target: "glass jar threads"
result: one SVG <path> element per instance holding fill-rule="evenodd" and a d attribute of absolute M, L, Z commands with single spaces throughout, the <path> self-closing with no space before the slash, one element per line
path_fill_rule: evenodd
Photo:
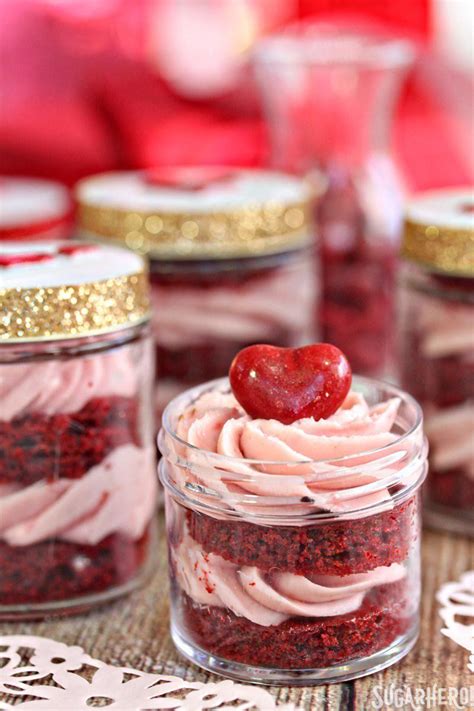
<path fill-rule="evenodd" d="M 73 217 L 72 202 L 67 189 L 59 183 L 43 179 L 5 176 L 0 176 L 0 242 L 4 240 L 40 240 L 63 239 L 69 236 L 72 227 Z"/>
<path fill-rule="evenodd" d="M 350 679 L 388 666 L 407 654 L 416 640 L 419 616 L 419 488 L 426 474 L 426 449 L 420 408 L 410 396 L 388 385 L 356 376 L 352 390 L 338 411 L 326 420 L 302 419 L 287 425 L 272 419 L 255 419 L 246 414 L 231 393 L 226 378 L 190 390 L 173 400 L 165 410 L 160 438 L 162 483 L 165 487 L 172 599 L 171 622 L 173 639 L 178 649 L 188 658 L 207 669 L 246 681 L 288 684 L 326 683 Z"/>
<path fill-rule="evenodd" d="M 74 243 L 31 242 L 3 244 L 0 257 L 0 460 L 0 618 L 30 617 L 78 610 L 110 599 L 135 587 L 145 573 L 154 535 L 153 519 L 156 495 L 151 392 L 153 376 L 153 351 L 148 327 L 149 309 L 147 274 L 141 257 L 119 248 Z"/>
<path fill-rule="evenodd" d="M 170 398 L 191 385 L 225 374 L 235 353 L 244 346 L 263 341 L 283 346 L 297 345 L 311 339 L 315 298 L 314 282 L 309 255 L 309 214 L 310 190 L 306 182 L 284 174 L 265 171 L 211 168 L 182 169 L 108 174 L 84 180 L 78 187 L 79 221 L 82 235 L 93 239 L 114 239 L 150 257 L 153 308 L 152 326 L 157 355 L 156 409 L 159 414 Z"/>
<path fill-rule="evenodd" d="M 474 536 L 474 196 L 471 188 L 431 192 L 420 196 L 409 204 L 406 215 L 403 254 L 406 260 L 403 283 L 402 332 L 402 364 L 404 384 L 422 404 L 425 414 L 426 430 L 430 443 L 430 470 L 426 487 L 425 520 L 436 527 Z"/>

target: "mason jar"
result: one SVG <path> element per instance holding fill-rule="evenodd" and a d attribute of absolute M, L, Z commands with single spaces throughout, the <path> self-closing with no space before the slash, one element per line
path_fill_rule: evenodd
<path fill-rule="evenodd" d="M 149 256 L 153 307 L 152 328 L 157 358 L 156 410 L 159 421 L 163 409 L 172 397 L 192 385 L 226 374 L 233 357 L 243 347 L 261 341 L 281 346 L 293 346 L 314 340 L 313 317 L 316 299 L 316 281 L 311 267 L 309 222 L 311 190 L 307 182 L 278 172 L 214 168 L 180 168 L 106 174 L 93 177 L 81 182 L 77 190 L 79 226 L 83 237 L 95 240 L 114 240 Z"/>
<path fill-rule="evenodd" d="M 420 522 L 419 491 L 426 472 L 426 444 L 423 434 L 421 409 L 409 395 L 387 384 L 355 376 L 352 389 L 339 411 L 326 420 L 301 419 L 288 426 L 275 420 L 252 419 L 240 408 L 224 378 L 189 390 L 171 402 L 162 417 L 160 474 L 165 490 L 171 588 L 171 632 L 175 645 L 184 656 L 206 669 L 245 681 L 284 684 L 334 683 L 377 671 L 401 659 L 413 646 L 418 635 L 420 584 Z"/>
<path fill-rule="evenodd" d="M 405 387 L 421 402 L 425 414 L 426 430 L 430 443 L 430 470 L 426 485 L 425 520 L 435 527 L 474 536 L 474 201 L 472 189 L 455 189 L 423 194 L 411 202 L 407 208 L 404 239 L 405 266 L 403 275 L 401 353 L 401 362 Z"/>
<path fill-rule="evenodd" d="M 109 600 L 134 588 L 144 578 L 153 546 L 156 485 L 151 393 L 153 378 L 153 350 L 150 334 L 147 272 L 140 256 L 116 247 L 92 246 L 71 242 L 29 243 L 4 243 L 0 256 L 0 300 L 3 310 L 0 319 L 0 618 L 36 617 L 52 613 L 74 612 Z"/>
<path fill-rule="evenodd" d="M 53 181 L 35 178 L 0 176 L 0 243 L 4 240 L 10 241 L 15 240 L 40 240 L 63 239 L 69 237 L 73 224 L 73 207 L 69 192 L 66 187 L 59 183 Z"/>

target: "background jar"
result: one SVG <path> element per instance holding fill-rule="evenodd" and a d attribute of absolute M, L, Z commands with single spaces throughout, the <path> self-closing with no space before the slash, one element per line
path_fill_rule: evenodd
<path fill-rule="evenodd" d="M 77 189 L 81 235 L 95 239 L 115 239 L 150 257 L 153 309 L 152 326 L 157 355 L 157 373 L 156 408 L 158 415 L 170 399 L 187 387 L 225 374 L 235 354 L 245 346 L 261 341 L 282 346 L 293 346 L 314 340 L 312 316 L 316 300 L 315 278 L 311 268 L 309 222 L 311 190 L 305 181 L 281 173 L 253 170 L 203 168 L 150 171 L 146 173 L 117 173 L 94 177 L 80 183 Z"/>
<path fill-rule="evenodd" d="M 232 408 L 227 380 L 222 379 L 188 391 L 169 404 L 164 414 L 159 444 L 163 455 L 159 469 L 165 489 L 172 599 L 171 622 L 173 640 L 181 653 L 201 666 L 242 680 L 289 684 L 323 683 L 346 680 L 390 665 L 405 655 L 416 641 L 419 615 L 419 489 L 426 473 L 426 443 L 423 436 L 421 410 L 411 397 L 387 385 L 362 378 L 354 378 L 354 391 L 363 394 L 371 407 L 401 398 L 389 443 L 375 450 L 331 460 L 256 461 L 186 446 L 181 427 L 188 417 L 204 416 L 197 429 L 205 439 L 205 420 L 214 427 L 209 441 L 214 441 L 219 414 L 216 402 L 207 409 L 209 395 L 223 394 L 222 408 Z"/>
<path fill-rule="evenodd" d="M 426 430 L 430 443 L 430 469 L 426 487 L 425 521 L 438 528 L 474 535 L 474 203 L 472 189 L 433 192 L 422 195 L 408 205 L 405 225 L 404 246 L 405 266 L 403 274 L 401 356 L 404 385 L 421 403 L 425 412 Z"/>
<path fill-rule="evenodd" d="M 153 520 L 156 494 L 151 393 L 153 374 L 153 352 L 148 323 L 148 282 L 142 259 L 126 250 L 73 243 L 35 243 L 4 243 L 0 263 L 0 300 L 5 310 L 0 323 L 0 618 L 34 617 L 57 612 L 64 614 L 107 601 L 134 588 L 145 576 L 155 535 Z"/>

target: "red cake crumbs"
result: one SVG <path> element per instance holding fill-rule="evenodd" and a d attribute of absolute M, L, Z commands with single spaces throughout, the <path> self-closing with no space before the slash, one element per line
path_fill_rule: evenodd
<path fill-rule="evenodd" d="M 407 616 L 407 581 L 376 587 L 366 595 L 360 608 L 354 612 L 329 618 L 292 618 L 277 626 L 264 627 L 236 615 L 226 608 L 199 605 L 178 590 L 174 593 L 179 597 L 182 612 L 182 625 L 193 642 L 210 654 L 232 661 L 253 666 L 287 669 L 322 669 L 368 656 L 386 648 L 400 636 L 408 632 L 414 622 L 413 616 Z"/>
<path fill-rule="evenodd" d="M 139 444 L 138 404 L 136 399 L 117 396 L 104 398 L 93 398 L 78 413 L 49 415 L 34 413 L 15 418 L 10 422 L 0 422 L 0 483 L 14 483 L 26 486 L 43 479 L 65 478 L 78 479 L 103 460 L 109 453 L 119 446 L 128 443 Z"/>
<path fill-rule="evenodd" d="M 372 216 L 365 214 L 358 189 L 350 176 L 337 171 L 337 179 L 328 168 L 329 184 L 325 193 L 317 203 L 315 215 L 320 247 L 319 258 L 316 263 L 316 270 L 321 272 L 322 290 L 319 310 L 316 315 L 316 323 L 321 325 L 321 340 L 334 344 L 345 353 L 354 372 L 364 375 L 383 375 L 389 366 L 393 356 L 395 325 L 394 312 L 395 277 L 397 245 L 390 234 L 373 234 Z"/>
<path fill-rule="evenodd" d="M 208 552 L 214 553 L 237 564 L 255 566 L 264 571 L 286 571 L 303 575 L 314 573 L 342 575 L 366 571 L 377 567 L 403 562 L 418 535 L 418 512 L 419 500 L 417 495 L 388 511 L 359 519 L 305 526 L 262 526 L 244 521 L 216 519 L 196 511 L 186 510 L 187 524 L 190 535 Z"/>
<path fill-rule="evenodd" d="M 454 355 L 435 359 L 421 357 L 420 345 L 417 339 L 408 342 L 405 355 L 404 374 L 404 385 L 411 394 L 424 406 L 428 404 L 440 408 L 454 406 L 474 397 L 474 361 L 462 358 Z"/>
<path fill-rule="evenodd" d="M 461 469 L 452 469 L 448 471 L 438 471 L 432 466 L 429 475 L 429 485 L 427 494 L 429 499 L 433 502 L 444 507 L 450 507 L 463 510 L 470 512 L 474 512 L 474 481 Z"/>
<path fill-rule="evenodd" d="M 213 339 L 207 343 L 195 344 L 180 348 L 170 348 L 160 345 L 156 346 L 156 358 L 158 365 L 158 378 L 173 378 L 181 382 L 185 385 L 194 385 L 227 375 L 229 367 L 235 355 L 243 348 L 252 344 L 248 342 L 237 341 L 230 339 Z M 267 339 L 270 344 L 281 344 L 285 346 L 291 346 L 295 335 L 275 325 L 275 330 L 271 339 Z"/>
<path fill-rule="evenodd" d="M 358 245 L 346 252 L 333 251 L 328 247 L 322 251 L 322 295 L 317 319 L 321 322 L 322 340 L 337 345 L 346 355 L 354 372 L 364 375 L 378 375 L 384 372 L 393 355 L 394 305 L 393 288 L 395 261 L 393 255 L 369 250 L 366 245 Z"/>
<path fill-rule="evenodd" d="M 82 545 L 56 540 L 49 540 L 25 547 L 14 547 L 0 541 L 0 605 L 35 604 L 74 599 L 81 596 L 104 592 L 126 583 L 136 575 L 146 559 L 149 540 L 149 534 L 145 533 L 140 540 L 135 541 L 121 534 L 112 534 L 96 545 Z"/>

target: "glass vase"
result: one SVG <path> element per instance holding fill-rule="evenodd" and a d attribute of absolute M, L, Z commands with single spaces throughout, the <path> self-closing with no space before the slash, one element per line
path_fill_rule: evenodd
<path fill-rule="evenodd" d="M 255 53 L 255 67 L 270 135 L 272 165 L 304 175 L 322 176 L 324 187 L 315 208 L 318 259 L 321 263 L 322 297 L 315 316 L 323 340 L 338 345 L 346 353 L 355 371 L 364 375 L 389 377 L 395 375 L 393 358 L 395 283 L 404 190 L 389 148 L 389 138 L 392 115 L 403 79 L 414 53 L 409 42 L 368 33 L 356 32 L 344 26 L 317 23 L 265 40 Z"/>

